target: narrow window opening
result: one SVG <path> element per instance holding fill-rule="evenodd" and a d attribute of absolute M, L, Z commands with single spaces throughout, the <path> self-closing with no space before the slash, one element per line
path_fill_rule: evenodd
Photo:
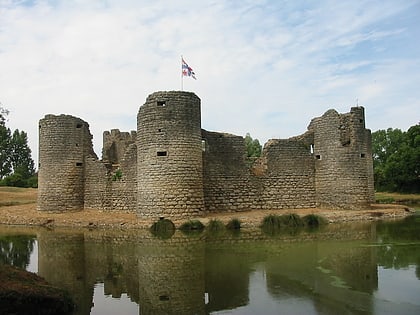
<path fill-rule="evenodd" d="M 38 165 L 39 169 L 41 167 L 41 163 L 39 163 Z"/>
<path fill-rule="evenodd" d="M 362 123 L 363 123 L 363 119 L 359 119 L 359 122 Z"/>
<path fill-rule="evenodd" d="M 321 156 L 320 155 L 316 155 L 316 159 L 320 160 L 321 158 Z"/>
<path fill-rule="evenodd" d="M 78 162 L 77 161 L 76 166 L 82 166 L 84 164 L 80 162 Z"/>
<path fill-rule="evenodd" d="M 76 147 L 80 146 L 78 145 L 80 144 L 76 143 Z"/>
<path fill-rule="evenodd" d="M 157 106 L 162 106 L 162 107 L 166 106 L 166 101 L 164 100 L 160 100 L 162 101 L 157 101 Z"/>
<path fill-rule="evenodd" d="M 157 156 L 167 156 L 167 151 L 158 151 L 157 154 Z"/>
<path fill-rule="evenodd" d="M 314 144 L 311 144 L 310 147 L 310 153 L 313 154 L 314 152 Z"/>
<path fill-rule="evenodd" d="M 205 152 L 206 150 L 206 140 L 202 139 L 201 146 L 202 144 L 202 151 Z"/>
<path fill-rule="evenodd" d="M 76 128 L 82 128 L 82 123 L 81 125 L 80 123 L 76 125 Z"/>
<path fill-rule="evenodd" d="M 360 156 L 361 158 L 365 158 L 366 154 L 365 156 L 365 153 L 361 153 Z"/>

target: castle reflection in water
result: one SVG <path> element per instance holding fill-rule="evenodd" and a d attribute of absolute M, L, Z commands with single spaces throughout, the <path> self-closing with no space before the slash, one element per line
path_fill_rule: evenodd
<path fill-rule="evenodd" d="M 228 233 L 216 236 L 202 235 L 187 236 L 177 231 L 170 239 L 160 239 L 151 235 L 148 231 L 120 232 L 103 231 L 43 230 L 37 232 L 38 246 L 38 273 L 53 285 L 67 289 L 77 304 L 76 314 L 89 314 L 93 305 L 93 296 L 95 284 L 104 282 L 105 294 L 120 297 L 124 292 L 139 305 L 139 314 L 206 314 L 220 310 L 234 309 L 249 304 L 250 276 L 257 262 L 264 261 L 267 290 L 272 297 L 286 294 L 309 298 L 317 310 L 336 312 L 350 300 L 353 306 L 360 304 L 365 310 L 372 303 L 371 294 L 378 285 L 376 252 L 365 246 L 354 246 L 354 241 L 368 242 L 376 238 L 374 225 L 367 224 L 343 229 L 340 225 L 328 226 L 321 232 L 314 233 L 302 232 L 297 235 L 284 234 L 273 237 L 266 236 L 260 230 L 243 231 L 239 237 Z M 337 285 L 330 285 L 335 278 Z"/>

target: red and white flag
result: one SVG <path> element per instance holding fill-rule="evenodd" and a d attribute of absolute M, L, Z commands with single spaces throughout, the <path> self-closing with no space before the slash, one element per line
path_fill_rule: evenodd
<path fill-rule="evenodd" d="M 183 58 L 182 59 L 182 76 L 189 76 L 196 80 L 195 73 L 191 67 L 185 62 Z"/>

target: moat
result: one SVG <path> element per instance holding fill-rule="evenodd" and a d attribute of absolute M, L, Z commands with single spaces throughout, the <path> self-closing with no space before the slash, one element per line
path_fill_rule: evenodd
<path fill-rule="evenodd" d="M 186 235 L 178 231 L 170 238 L 163 239 L 152 235 L 146 230 L 120 231 L 77 229 L 49 229 L 0 226 L 0 260 L 37 273 L 56 286 L 67 289 L 77 304 L 77 309 L 73 314 L 296 314 L 420 314 L 420 218 L 413 216 L 400 221 L 331 224 L 317 231 L 299 230 L 289 230 L 273 235 L 266 235 L 259 229 L 246 229 L 238 233 L 227 232 Z"/>

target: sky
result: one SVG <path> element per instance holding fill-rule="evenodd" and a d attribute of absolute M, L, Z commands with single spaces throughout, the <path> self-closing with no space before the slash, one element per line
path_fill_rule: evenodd
<path fill-rule="evenodd" d="M 295 1 L 233 0 L 229 1 L 163 0 L 144 1 L 140 0 L 0 0 L 0 105 L 9 110 L 7 127 L 26 131 L 34 160 L 38 160 L 38 121 L 47 114 L 67 114 L 79 117 L 89 123 L 96 153 L 101 157 L 103 131 L 114 129 L 125 131 L 136 130 L 137 111 L 149 94 L 157 91 L 180 90 L 183 81 L 183 90 L 195 92 L 201 99 L 202 128 L 211 131 L 225 132 L 244 136 L 248 132 L 263 144 L 271 138 L 287 138 L 305 133 L 311 120 L 332 108 L 341 113 L 349 112 L 352 106 L 365 106 L 366 127 L 373 131 L 390 128 L 406 129 L 420 122 L 420 0 Z M 197 80 L 181 76 L 181 54 L 196 74 Z"/>

